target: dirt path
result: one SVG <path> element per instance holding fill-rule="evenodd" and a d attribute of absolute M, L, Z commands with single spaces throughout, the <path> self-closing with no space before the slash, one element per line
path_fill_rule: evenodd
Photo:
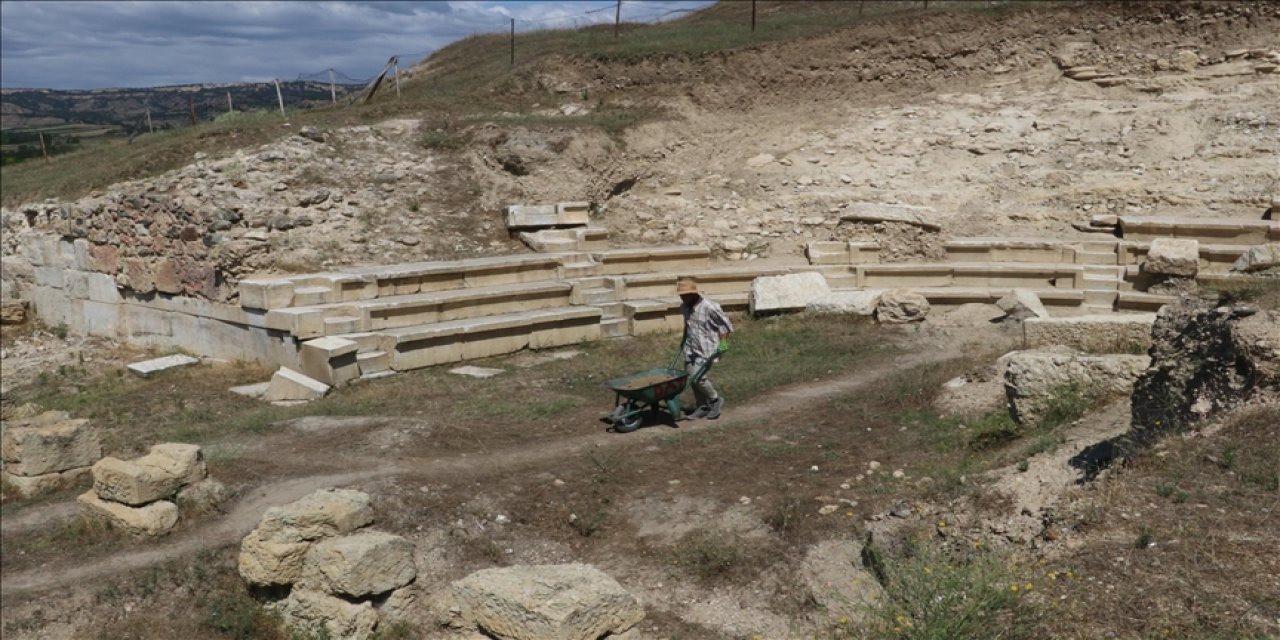
<path fill-rule="evenodd" d="M 357 483 L 411 472 L 417 477 L 480 476 L 498 471 L 505 473 L 602 448 L 642 446 L 672 431 L 669 427 L 646 428 L 626 436 L 605 431 L 602 425 L 596 434 L 495 450 L 468 452 L 447 457 L 406 460 L 391 464 L 374 459 L 356 459 L 359 468 L 342 473 L 306 476 L 259 487 L 216 522 L 151 549 L 112 556 L 78 564 L 69 562 L 6 575 L 0 587 L 2 597 L 62 587 L 107 575 L 152 566 L 202 550 L 234 544 L 256 525 L 265 509 L 290 502 L 318 489 Z M 678 429 L 685 433 L 717 426 L 744 424 L 803 406 L 817 399 L 848 393 L 893 373 L 918 365 L 943 361 L 957 355 L 957 350 L 938 348 L 905 355 L 884 366 L 870 367 L 846 376 L 779 389 L 741 407 L 730 407 L 719 421 L 681 422 Z M 21 515 L 12 526 L 20 531 L 61 515 L 65 505 L 59 504 Z M 476 465 L 476 459 L 483 459 L 484 465 Z"/>

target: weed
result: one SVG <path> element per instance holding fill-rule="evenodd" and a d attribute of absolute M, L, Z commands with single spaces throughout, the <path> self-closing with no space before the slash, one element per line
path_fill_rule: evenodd
<path fill-rule="evenodd" d="M 60 323 L 57 325 L 50 328 L 50 332 L 59 339 L 64 340 L 66 339 L 69 333 L 68 326 L 64 323 Z"/>
<path fill-rule="evenodd" d="M 1030 605 L 1023 601 L 1016 584 L 1011 586 L 1004 556 L 993 552 L 944 550 L 929 544 L 915 544 L 893 556 L 878 550 L 873 552 L 873 571 L 882 577 L 886 597 L 869 605 L 872 619 L 870 637 L 878 638 L 959 639 L 984 639 L 994 637 L 993 630 L 999 629 L 1001 638 L 1037 638 L 1032 629 L 1036 618 Z"/>
<path fill-rule="evenodd" d="M 1161 483 L 1156 485 L 1155 491 L 1158 496 L 1165 498 L 1172 496 L 1176 490 L 1176 485 L 1168 483 Z"/>
<path fill-rule="evenodd" d="M 263 637 L 271 633 L 277 633 L 280 625 L 279 620 L 270 614 L 257 602 L 244 591 L 240 591 L 213 593 L 203 604 L 200 625 L 228 637 L 238 640 L 252 640 Z"/>
<path fill-rule="evenodd" d="M 425 131 L 420 137 L 419 143 L 425 148 L 430 150 L 447 151 L 457 150 L 465 147 L 468 141 L 466 137 L 456 132 L 439 129 Z"/>
<path fill-rule="evenodd" d="M 589 537 L 601 528 L 606 518 L 605 514 L 603 510 L 594 510 L 586 516 L 580 516 L 576 514 L 571 514 L 569 521 L 571 527 L 580 535 L 584 537 Z"/>
<path fill-rule="evenodd" d="M 706 580 L 726 576 L 733 570 L 746 562 L 748 555 L 737 536 L 717 531 L 698 530 L 685 535 L 673 548 L 674 562 L 696 576 Z"/>
<path fill-rule="evenodd" d="M 396 621 L 388 624 L 384 623 L 379 625 L 371 637 L 371 640 L 413 640 L 422 636 L 415 627 L 407 622 L 401 621 Z"/>
<path fill-rule="evenodd" d="M 1093 404 L 1095 399 L 1081 384 L 1069 383 L 1058 387 L 1052 393 L 1045 406 L 1044 412 L 1039 426 L 1048 430 L 1071 423 L 1083 416 Z"/>
<path fill-rule="evenodd" d="M 784 538 L 788 537 L 795 532 L 798 522 L 803 516 L 803 501 L 799 498 L 792 495 L 786 495 L 780 504 L 765 517 L 766 524 L 774 531 Z"/>
<path fill-rule="evenodd" d="M 1154 542 L 1154 537 L 1151 531 L 1147 526 L 1141 527 L 1138 535 L 1134 543 L 1134 547 L 1137 549 L 1145 549 L 1151 546 Z"/>
<path fill-rule="evenodd" d="M 421 202 L 418 196 L 410 196 L 407 201 L 407 207 L 410 212 L 416 213 L 420 211 L 421 207 Z"/>
<path fill-rule="evenodd" d="M 1026 472 L 1029 468 L 1029 462 L 1026 458 L 1017 463 L 1016 467 L 1019 472 Z"/>

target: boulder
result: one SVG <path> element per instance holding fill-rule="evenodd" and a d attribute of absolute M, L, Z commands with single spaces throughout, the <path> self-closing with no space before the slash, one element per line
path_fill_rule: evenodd
<path fill-rule="evenodd" d="M 1151 364 L 1134 384 L 1131 407 L 1133 442 L 1139 446 L 1162 433 L 1179 429 L 1246 403 L 1280 403 L 1280 311 L 1259 309 L 1249 304 L 1226 305 L 1214 300 L 1185 297 L 1160 309 L 1152 330 Z"/>
<path fill-rule="evenodd" d="M 175 500 L 179 507 L 185 512 L 203 513 L 215 510 L 230 497 L 229 492 L 223 484 L 214 478 L 206 477 L 204 479 L 186 486 L 179 491 Z"/>
<path fill-rule="evenodd" d="M 203 480 L 207 475 L 207 469 L 200 446 L 192 444 L 176 443 L 165 443 L 152 446 L 148 455 L 136 460 L 137 464 L 153 467 L 177 479 L 179 486 L 185 486 Z"/>
<path fill-rule="evenodd" d="M 27 421 L 16 422 L 6 428 L 0 439 L 0 456 L 4 459 L 6 472 L 16 476 L 33 476 L 49 474 L 92 465 L 101 457 L 101 446 L 97 431 L 86 419 L 68 420 L 66 412 L 47 412 Z"/>
<path fill-rule="evenodd" d="M 1015 351 L 1002 357 L 1006 393 L 1014 420 L 1025 425 L 1036 425 L 1064 402 L 1089 402 L 1098 397 L 1128 395 L 1136 379 L 1146 368 L 1150 360 L 1147 355 L 1085 355 L 1066 350 L 1054 351 Z"/>
<path fill-rule="evenodd" d="M 77 500 L 91 516 L 102 518 L 117 527 L 133 535 L 148 536 L 161 535 L 171 530 L 178 520 L 178 507 L 172 502 L 161 500 L 139 507 L 133 507 L 102 499 L 91 490 L 80 495 Z"/>
<path fill-rule="evenodd" d="M 0 302 L 0 325 L 17 325 L 22 324 L 26 321 L 28 314 L 28 303 L 24 300 L 17 300 L 7 299 Z"/>
<path fill-rule="evenodd" d="M 749 298 L 749 307 L 752 314 L 776 311 L 803 310 L 812 302 L 830 294 L 830 289 L 824 276 L 820 273 L 808 272 L 775 276 L 756 277 L 752 282 Z"/>
<path fill-rule="evenodd" d="M 361 531 L 349 535 L 326 539 L 313 544 L 305 556 L 302 582 L 307 586 L 330 594 L 350 598 L 361 598 L 385 593 L 408 584 L 417 576 L 413 558 L 413 545 L 403 537 L 379 531 Z"/>
<path fill-rule="evenodd" d="M 884 290 L 880 289 L 867 289 L 852 291 L 834 291 L 827 295 L 811 302 L 806 309 L 809 313 L 826 314 L 850 314 L 866 316 L 870 316 L 874 314 L 878 302 Z"/>
<path fill-rule="evenodd" d="M 1190 239 L 1158 238 L 1152 241 L 1150 249 L 1142 266 L 1144 272 L 1164 275 L 1184 277 L 1194 277 L 1198 271 L 1199 265 L 1199 244 L 1197 240 Z"/>
<path fill-rule="evenodd" d="M 1231 270 L 1239 272 L 1254 272 L 1280 268 L 1280 243 L 1269 243 L 1252 247 L 1244 252 L 1233 264 Z"/>
<path fill-rule="evenodd" d="M 326 489 L 315 492 L 287 505 L 268 509 L 257 527 L 243 539 L 237 566 L 242 577 L 256 585 L 289 585 L 302 578 L 305 555 L 314 541 L 345 534 L 372 523 L 373 517 L 367 493 L 351 490 Z"/>
<path fill-rule="evenodd" d="M 263 396 L 263 400 L 270 402 L 309 401 L 321 398 L 328 393 L 330 386 L 286 367 L 281 367 L 272 377 L 266 392 Z"/>
<path fill-rule="evenodd" d="M 140 464 L 140 460 L 126 461 L 111 457 L 106 457 L 93 464 L 92 471 L 96 495 L 103 499 L 134 506 L 142 505 L 173 496 L 180 486 L 179 477 L 160 467 Z"/>
<path fill-rule="evenodd" d="M 5 484 L 20 497 L 29 498 L 51 493 L 75 486 L 90 478 L 91 474 L 90 467 L 81 467 L 75 469 L 33 476 L 12 475 L 6 470 L 0 474 Z"/>
<path fill-rule="evenodd" d="M 879 322 L 891 324 L 902 324 L 924 320 L 930 309 L 929 301 L 921 294 L 906 290 L 895 289 L 884 292 L 878 301 L 876 307 L 876 317 Z"/>
<path fill-rule="evenodd" d="M 364 640 L 371 637 L 378 622 L 377 613 L 370 602 L 354 603 L 323 593 L 302 589 L 293 589 L 287 597 L 274 605 L 286 627 L 307 637 L 321 637 L 348 640 Z"/>
<path fill-rule="evenodd" d="M 486 633 L 505 640 L 595 640 L 607 634 L 621 634 L 641 621 L 646 613 L 640 603 L 613 579 L 593 566 L 578 564 L 511 567 L 481 570 L 453 583 L 452 590 L 464 619 L 479 626 Z"/>
<path fill-rule="evenodd" d="M 1182 50 L 1174 53 L 1169 60 L 1169 64 L 1172 69 L 1182 71 L 1188 73 L 1194 72 L 1198 66 L 1200 61 L 1199 55 L 1195 51 L 1187 50 Z"/>
<path fill-rule="evenodd" d="M 1025 289 L 1015 289 L 997 301 L 996 305 L 1006 314 L 1006 318 L 1014 320 L 1026 320 L 1030 318 L 1048 318 L 1049 314 L 1037 295 L 1032 291 Z"/>
<path fill-rule="evenodd" d="M 828 540 L 815 545 L 807 551 L 801 564 L 799 574 L 814 601 L 831 617 L 847 617 L 856 627 L 864 626 L 872 610 L 885 595 L 883 588 L 873 575 L 862 566 L 863 547 L 858 542 L 850 540 Z"/>

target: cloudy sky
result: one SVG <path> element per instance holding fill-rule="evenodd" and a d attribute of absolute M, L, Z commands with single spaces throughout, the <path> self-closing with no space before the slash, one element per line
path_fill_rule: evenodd
<path fill-rule="evenodd" d="M 292 1 L 185 2 L 105 1 L 73 2 L 1 0 L 0 5 L 0 87 L 77 89 L 297 79 L 301 76 L 326 77 L 329 67 L 351 78 L 364 79 L 376 73 L 391 55 L 400 55 L 402 67 L 453 41 L 471 34 L 509 30 L 509 18 L 517 19 L 517 31 L 613 21 L 614 0 L 306 2 Z M 623 20 L 651 21 L 710 4 L 710 0 L 632 0 L 623 2 Z"/>

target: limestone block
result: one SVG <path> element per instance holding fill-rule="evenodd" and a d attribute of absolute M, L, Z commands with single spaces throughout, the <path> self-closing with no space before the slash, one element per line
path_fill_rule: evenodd
<path fill-rule="evenodd" d="M 139 507 L 133 507 L 102 499 L 92 490 L 78 496 L 77 500 L 91 516 L 104 518 L 114 526 L 118 527 L 133 535 L 155 536 L 164 534 L 171 530 L 178 520 L 178 511 L 176 505 L 172 502 L 161 500 Z"/>
<path fill-rule="evenodd" d="M 358 377 L 360 373 L 357 357 L 358 344 L 354 341 L 339 337 L 330 336 L 310 340 L 304 343 L 300 351 L 300 363 L 303 374 L 315 380 L 331 386 L 338 386 Z"/>
<path fill-rule="evenodd" d="M 1025 289 L 1015 289 L 1007 295 L 997 301 L 995 305 L 1005 312 L 1007 317 L 1018 320 L 1025 320 L 1029 318 L 1048 318 L 1049 314 L 1037 295 L 1032 291 Z"/>
<path fill-rule="evenodd" d="M 87 466 L 69 470 L 32 476 L 11 475 L 6 469 L 2 474 L 5 484 L 23 498 L 30 498 L 51 493 L 75 486 L 91 477 L 91 468 Z"/>
<path fill-rule="evenodd" d="M 1002 356 L 999 366 L 1003 366 L 1005 388 L 1012 415 L 1021 424 L 1032 425 L 1039 424 L 1053 404 L 1069 395 L 1088 403 L 1095 397 L 1129 395 L 1134 382 L 1150 364 L 1150 357 L 1143 355 L 1086 355 L 1065 351 L 1020 351 Z"/>
<path fill-rule="evenodd" d="M 5 299 L 0 302 L 0 325 L 16 325 L 25 323 L 28 315 L 28 302 L 24 300 L 17 300 Z"/>
<path fill-rule="evenodd" d="M 844 617 L 849 619 L 855 628 L 865 625 L 871 612 L 885 596 L 883 588 L 874 575 L 862 567 L 862 545 L 857 542 L 848 540 L 832 540 L 819 543 L 807 551 L 801 564 L 799 575 L 811 595 L 828 617 Z"/>
<path fill-rule="evenodd" d="M 1199 267 L 1199 241 L 1191 239 L 1159 238 L 1153 240 L 1145 261 L 1142 266 L 1142 270 L 1149 273 L 1186 277 L 1195 277 Z"/>
<path fill-rule="evenodd" d="M 94 302 L 102 303 L 117 304 L 123 301 L 120 295 L 116 281 L 114 277 L 103 273 L 86 273 L 85 282 L 87 298 Z"/>
<path fill-rule="evenodd" d="M 506 226 L 510 229 L 549 227 L 557 226 L 558 214 L 555 205 L 509 205 L 505 210 Z"/>
<path fill-rule="evenodd" d="M 49 412 L 32 420 L 14 423 L 6 428 L 0 440 L 0 453 L 6 464 L 5 468 L 8 473 L 21 476 L 37 476 L 91 465 L 102 456 L 98 431 L 86 419 L 66 420 L 64 412 Z"/>
<path fill-rule="evenodd" d="M 752 282 L 748 301 L 751 314 L 774 311 L 802 310 L 812 302 L 829 295 L 831 292 L 824 276 L 820 273 L 808 272 L 755 278 Z"/>
<path fill-rule="evenodd" d="M 230 494 L 225 486 L 217 480 L 211 477 L 207 477 L 202 480 L 195 482 L 184 487 L 178 492 L 175 501 L 183 512 L 205 513 L 215 509 L 229 498 Z"/>
<path fill-rule="evenodd" d="M 148 377 L 164 371 L 199 364 L 200 359 L 181 354 L 175 354 L 168 356 L 147 360 L 127 365 L 128 370 L 142 377 Z"/>
<path fill-rule="evenodd" d="M 1028 348 L 1035 348 L 1059 345 L 1090 353 L 1125 353 L 1132 354 L 1146 351 L 1151 345 L 1151 331 L 1156 316 L 1152 313 L 1138 314 L 1106 314 L 1056 318 L 1029 318 L 1023 324 L 1025 343 Z"/>
<path fill-rule="evenodd" d="M 290 585 L 301 578 L 304 558 L 311 545 L 310 541 L 281 541 L 256 529 L 242 540 L 238 561 L 238 573 L 251 584 L 261 586 Z"/>
<path fill-rule="evenodd" d="M 408 584 L 417 576 L 413 558 L 414 546 L 403 537 L 379 531 L 360 531 L 349 535 L 326 539 L 312 545 L 304 560 L 303 581 L 307 586 L 333 595 L 361 598 L 385 593 Z"/>
<path fill-rule="evenodd" d="M 1195 51 L 1187 50 L 1176 51 L 1170 58 L 1169 63 L 1171 68 L 1188 73 L 1194 72 L 1198 66 L 1200 61 L 1199 56 Z"/>
<path fill-rule="evenodd" d="M 328 489 L 317 491 L 287 505 L 267 509 L 257 529 L 278 537 L 282 536 L 291 540 L 316 540 L 327 537 L 347 534 L 373 522 L 373 515 L 368 494 L 356 490 Z"/>
<path fill-rule="evenodd" d="M 179 486 L 186 486 L 200 481 L 206 478 L 207 470 L 201 449 L 199 445 L 179 443 L 164 443 L 152 446 L 148 455 L 136 460 L 139 465 L 157 468 L 160 472 L 177 478 Z"/>
<path fill-rule="evenodd" d="M 81 323 L 76 323 L 84 333 L 95 336 L 113 338 L 117 336 L 121 325 L 120 318 L 120 309 L 121 305 L 96 302 L 89 300 L 84 300 L 80 303 L 81 315 Z"/>
<path fill-rule="evenodd" d="M 40 286 L 60 289 L 65 287 L 66 283 L 65 271 L 59 268 L 46 266 L 38 266 L 34 267 L 35 285 Z"/>
<path fill-rule="evenodd" d="M 592 566 L 579 564 L 512 567 L 482 570 L 453 583 L 452 590 L 464 619 L 479 626 L 492 635 L 511 640 L 539 640 L 550 638 L 561 640 L 594 640 L 608 634 L 621 634 L 641 621 L 646 613 L 638 601 L 612 578 Z"/>
<path fill-rule="evenodd" d="M 850 314 L 866 316 L 873 315 L 880 297 L 884 291 L 883 289 L 865 289 L 853 291 L 834 291 L 829 294 L 810 303 L 806 309 L 809 313 L 828 314 Z"/>
<path fill-rule="evenodd" d="M 354 603 L 326 594 L 303 589 L 293 589 L 289 596 L 275 605 L 286 627 L 307 637 L 323 637 L 347 640 L 365 640 L 371 637 L 378 622 L 378 615 L 370 602 Z"/>
<path fill-rule="evenodd" d="M 884 292 L 877 303 L 876 310 L 876 318 L 880 323 L 897 324 L 902 324 L 924 320 L 930 310 L 930 306 L 927 299 L 921 294 L 907 290 L 893 289 Z"/>
<path fill-rule="evenodd" d="M 137 258 L 125 258 L 122 271 L 124 279 L 123 284 L 134 291 L 140 293 L 148 293 L 156 290 L 156 284 L 155 275 L 150 265 L 145 259 Z"/>
<path fill-rule="evenodd" d="M 306 401 L 318 399 L 326 395 L 330 388 L 325 384 L 286 367 L 281 367 L 273 376 L 263 399 L 270 402 L 283 401 Z"/>
<path fill-rule="evenodd" d="M 289 504 L 268 509 L 255 529 L 242 540 L 238 563 L 239 574 L 251 583 L 261 585 L 281 585 L 292 584 L 301 578 L 306 554 L 312 543 L 325 538 L 347 534 L 371 523 L 373 518 L 368 495 L 360 491 L 328 489 L 315 492 Z"/>
<path fill-rule="evenodd" d="M 105 457 L 93 465 L 94 490 L 99 498 L 133 506 L 141 505 L 173 496 L 180 486 L 179 478 L 160 467 L 140 463 L 141 459 L 133 461 L 126 461 L 111 457 Z"/>
<path fill-rule="evenodd" d="M 1280 243 L 1269 243 L 1252 247 L 1244 252 L 1233 264 L 1231 270 L 1241 272 L 1253 272 L 1280 267 Z"/>

